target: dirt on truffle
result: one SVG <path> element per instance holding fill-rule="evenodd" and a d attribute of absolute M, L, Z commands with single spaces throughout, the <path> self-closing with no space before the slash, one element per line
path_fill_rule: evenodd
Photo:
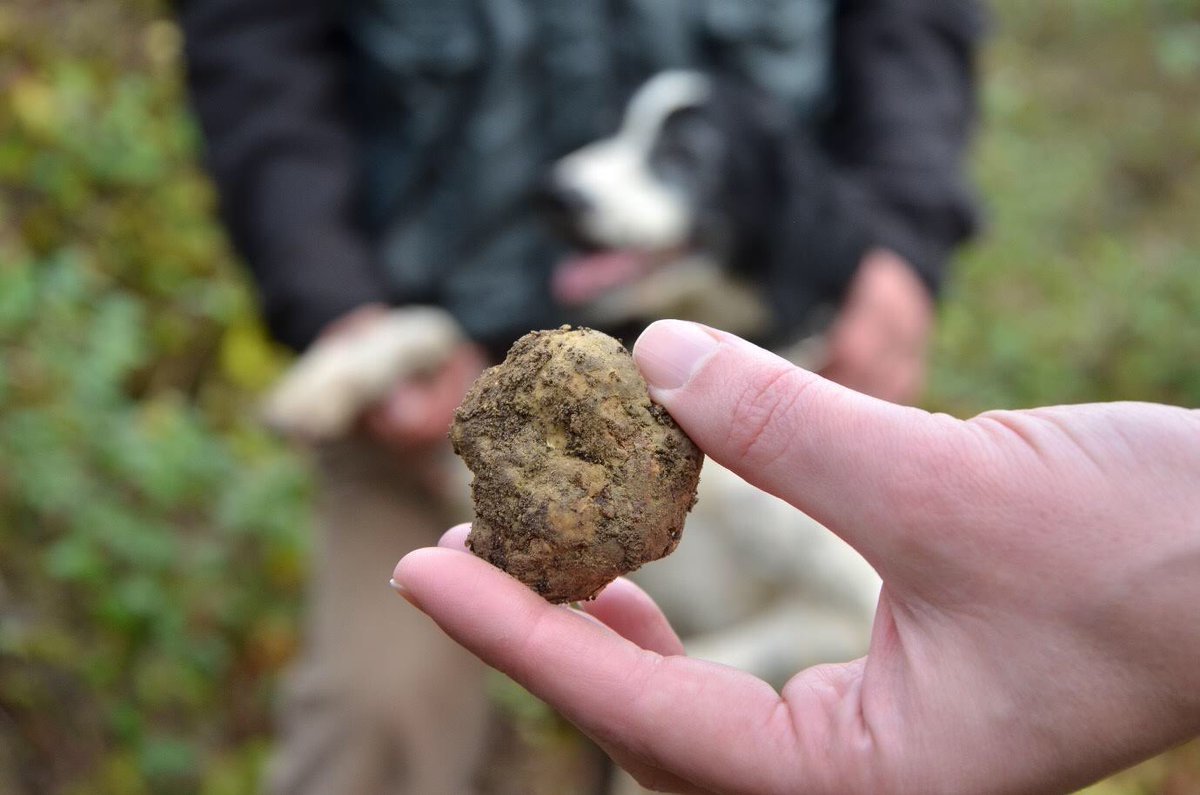
<path fill-rule="evenodd" d="M 595 330 L 565 328 L 529 333 L 513 344 L 504 363 L 482 373 L 458 408 L 451 431 L 452 444 L 474 475 L 471 487 L 476 516 L 467 543 L 471 551 L 522 581 L 553 603 L 591 599 L 610 581 L 676 549 L 687 513 L 694 503 L 703 454 L 660 406 L 651 402 L 646 385 L 627 350 L 615 339 Z"/>

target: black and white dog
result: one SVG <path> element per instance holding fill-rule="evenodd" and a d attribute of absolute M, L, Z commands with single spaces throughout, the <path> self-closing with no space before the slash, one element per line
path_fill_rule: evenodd
<path fill-rule="evenodd" d="M 545 185 L 546 201 L 555 224 L 582 252 L 557 267 L 554 288 L 560 300 L 577 305 L 586 322 L 609 327 L 665 316 L 695 320 L 767 343 L 795 363 L 812 368 L 821 362 L 820 332 L 835 311 L 860 259 L 851 217 L 814 148 L 794 130 L 785 110 L 755 91 L 696 72 L 671 71 L 653 77 L 632 97 L 618 132 L 564 157 L 554 166 Z M 837 537 L 790 506 L 752 487 L 711 460 L 702 474 L 698 500 L 676 553 L 632 575 L 661 605 L 693 654 L 748 670 L 778 685 L 803 666 L 857 656 L 865 652 L 880 580 L 867 563 Z"/>
<path fill-rule="evenodd" d="M 618 132 L 566 156 L 551 167 L 541 194 L 549 219 L 582 252 L 558 265 L 552 291 L 574 309 L 576 321 L 609 329 L 667 316 L 695 320 L 765 343 L 812 369 L 819 345 L 790 346 L 794 341 L 809 339 L 827 322 L 852 276 L 858 257 L 850 215 L 812 146 L 798 134 L 786 111 L 756 91 L 694 71 L 667 71 L 652 78 L 631 97 Z M 351 347 L 331 341 L 317 343 L 283 382 L 268 405 L 268 419 L 283 430 L 312 438 L 329 438 L 345 432 L 357 411 L 410 371 L 427 368 L 460 337 L 456 322 L 439 309 L 399 310 L 374 336 L 357 338 Z"/>
<path fill-rule="evenodd" d="M 620 130 L 565 157 L 554 166 L 545 184 L 545 202 L 555 224 L 583 253 L 558 266 L 554 287 L 559 299 L 578 306 L 586 323 L 611 327 L 630 320 L 671 316 L 697 320 L 776 346 L 814 333 L 831 317 L 854 272 L 859 257 L 852 218 L 814 147 L 798 132 L 786 109 L 752 89 L 694 71 L 669 71 L 653 77 L 630 100 Z"/>

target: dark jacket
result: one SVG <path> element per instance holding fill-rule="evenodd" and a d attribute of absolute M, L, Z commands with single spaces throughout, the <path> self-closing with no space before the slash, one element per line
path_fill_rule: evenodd
<path fill-rule="evenodd" d="M 680 65 L 735 72 L 795 105 L 796 123 L 812 127 L 837 178 L 857 209 L 843 222 L 861 227 L 864 239 L 903 254 L 935 290 L 949 253 L 973 228 L 973 207 L 960 170 L 973 112 L 973 53 L 981 28 L 977 7 L 961 0 L 408 0 L 186 0 L 182 5 L 190 83 L 227 225 L 256 278 L 269 328 L 283 343 L 303 348 L 332 318 L 371 301 L 439 303 L 451 309 L 471 334 L 500 348 L 517 332 L 562 322 L 547 292 L 547 274 L 558 251 L 526 199 L 549 160 L 611 129 L 627 93 L 654 70 Z"/>

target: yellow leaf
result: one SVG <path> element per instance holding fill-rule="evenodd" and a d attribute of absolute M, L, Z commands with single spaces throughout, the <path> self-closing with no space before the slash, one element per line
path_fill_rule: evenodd
<path fill-rule="evenodd" d="M 42 134 L 52 132 L 56 129 L 59 115 L 53 91 L 47 83 L 36 77 L 25 75 L 15 78 L 10 85 L 9 95 L 12 111 L 20 123 L 31 132 Z"/>
<path fill-rule="evenodd" d="M 222 374 L 237 387 L 254 392 L 263 391 L 277 379 L 286 365 L 286 356 L 282 349 L 271 341 L 260 324 L 255 321 L 240 321 L 230 326 L 222 337 L 219 360 Z"/>

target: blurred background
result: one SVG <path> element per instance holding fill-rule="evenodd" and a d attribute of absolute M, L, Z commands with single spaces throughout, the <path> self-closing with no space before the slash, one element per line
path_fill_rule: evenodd
<path fill-rule="evenodd" d="M 287 362 L 261 331 L 246 283 L 214 219 L 214 195 L 197 165 L 198 135 L 185 107 L 180 70 L 180 35 L 166 3 L 155 0 L 7 0 L 0 8 L 0 793 L 254 793 L 270 738 L 270 706 L 275 679 L 298 645 L 297 616 L 307 572 L 309 474 L 303 459 L 258 428 L 255 400 Z M 986 236 L 958 262 L 941 308 L 932 377 L 923 405 L 964 417 L 989 408 L 1115 399 L 1200 403 L 1200 0 L 994 0 L 994 28 L 984 63 L 984 109 L 974 168 L 989 216 Z M 572 735 L 540 706 L 501 681 L 495 694 L 511 717 L 517 743 L 550 764 L 508 761 L 511 777 L 530 779 L 512 791 L 564 792 L 580 752 Z M 1194 743 L 1093 787 L 1092 794 L 1200 792 L 1200 751 Z"/>

